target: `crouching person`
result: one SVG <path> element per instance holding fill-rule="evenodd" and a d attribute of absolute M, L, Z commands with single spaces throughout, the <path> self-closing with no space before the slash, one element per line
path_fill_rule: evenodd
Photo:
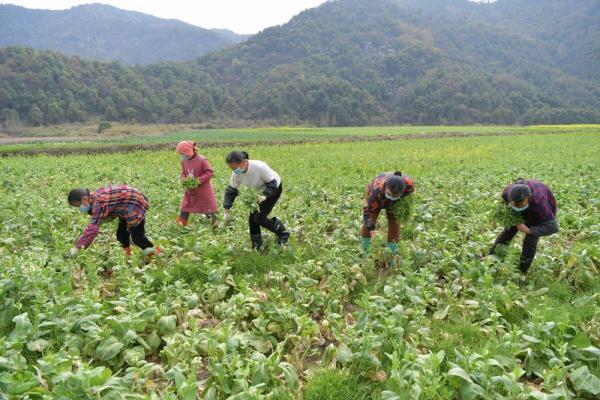
<path fill-rule="evenodd" d="M 505 203 L 514 210 L 522 215 L 524 223 L 505 228 L 496 240 L 489 253 L 493 255 L 498 244 L 507 245 L 519 231 L 525 234 L 519 265 L 519 269 L 523 274 L 527 273 L 536 254 L 539 238 L 557 233 L 559 229 L 556 219 L 557 208 L 556 201 L 553 194 L 545 184 L 537 180 L 528 180 L 518 179 L 515 183 L 507 186 L 502 193 L 502 197 Z"/>
<path fill-rule="evenodd" d="M 152 244 L 145 235 L 145 215 L 148 209 L 148 199 L 143 193 L 128 185 L 110 185 L 92 192 L 87 189 L 72 189 L 68 195 L 69 206 L 76 207 L 83 213 L 91 216 L 91 223 L 87 226 L 74 247 L 68 252 L 67 257 L 75 257 L 80 250 L 88 248 L 99 233 L 100 224 L 107 219 L 118 218 L 119 222 L 116 236 L 127 256 L 131 255 L 131 242 L 144 251 L 143 252 L 147 264 L 153 256 L 160 254 L 160 249 Z"/>

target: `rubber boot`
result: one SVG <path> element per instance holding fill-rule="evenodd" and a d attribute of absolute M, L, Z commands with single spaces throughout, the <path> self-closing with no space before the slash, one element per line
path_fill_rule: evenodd
<path fill-rule="evenodd" d="M 260 234 L 256 235 L 251 235 L 252 248 L 253 250 L 262 251 L 262 244 L 263 246 L 262 235 Z"/>
<path fill-rule="evenodd" d="M 361 247 L 363 252 L 363 256 L 366 257 L 368 256 L 371 240 L 371 238 L 367 237 L 361 237 L 360 239 Z"/>
<path fill-rule="evenodd" d="M 275 228 L 274 232 L 278 237 L 277 243 L 281 246 L 285 246 L 288 242 L 290 237 L 290 233 L 285 227 L 281 221 L 275 218 L 274 219 L 275 224 Z"/>

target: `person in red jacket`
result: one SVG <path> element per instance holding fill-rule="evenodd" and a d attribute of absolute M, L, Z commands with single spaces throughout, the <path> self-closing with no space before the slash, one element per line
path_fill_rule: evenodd
<path fill-rule="evenodd" d="M 368 254 L 371 240 L 372 234 L 376 227 L 376 222 L 381 211 L 385 209 L 388 222 L 387 243 L 387 247 L 391 249 L 393 256 L 397 255 L 400 229 L 399 223 L 390 208 L 395 202 L 399 201 L 406 196 L 414 192 L 414 183 L 411 177 L 404 175 L 400 172 L 387 172 L 378 175 L 367 185 L 366 192 L 366 201 L 363 211 L 363 224 L 361 228 L 361 242 L 364 254 Z"/>
<path fill-rule="evenodd" d="M 91 223 L 87 226 L 74 247 L 68 252 L 67 257 L 74 257 L 83 249 L 87 249 L 99 233 L 100 225 L 107 220 L 118 218 L 119 223 L 116 235 L 123 248 L 126 255 L 131 255 L 130 241 L 142 249 L 147 262 L 155 255 L 160 254 L 160 249 L 152 244 L 145 235 L 145 216 L 148 209 L 148 199 L 143 193 L 128 185 L 109 185 L 92 192 L 87 189 L 72 189 L 68 195 L 68 204 L 73 207 L 77 207 L 83 213 L 91 216 Z"/>
<path fill-rule="evenodd" d="M 213 170 L 209 162 L 206 158 L 199 154 L 195 142 L 189 141 L 182 141 L 177 145 L 176 152 L 180 154 L 182 170 L 180 178 L 183 180 L 190 176 L 196 179 L 199 185 L 195 188 L 186 188 L 180 208 L 180 213 L 176 220 L 179 225 L 184 226 L 188 225 L 190 213 L 204 214 L 208 217 L 212 225 L 216 227 L 217 221 L 216 214 L 218 210 L 216 198 L 211 181 L 213 174 Z"/>
<path fill-rule="evenodd" d="M 514 210 L 522 215 L 524 223 L 510 227 L 506 227 L 496 240 L 489 253 L 493 255 L 498 244 L 504 245 L 510 242 L 518 232 L 523 232 L 525 236 L 520 259 L 519 268 L 523 275 L 527 273 L 536 254 L 539 238 L 557 233 L 559 229 L 556 219 L 557 205 L 553 194 L 545 184 L 537 180 L 526 180 L 519 178 L 516 182 L 505 187 L 502 194 L 503 201 Z"/>

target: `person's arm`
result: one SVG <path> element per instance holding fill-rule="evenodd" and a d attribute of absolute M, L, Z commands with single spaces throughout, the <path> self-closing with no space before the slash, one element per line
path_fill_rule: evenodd
<path fill-rule="evenodd" d="M 551 219 L 553 220 L 546 221 L 534 226 L 529 227 L 529 234 L 537 236 L 546 236 L 554 234 L 558 232 L 559 228 L 556 219 Z"/>
<path fill-rule="evenodd" d="M 237 188 L 233 188 L 232 186 L 228 186 L 225 191 L 224 196 L 223 207 L 225 210 L 229 210 L 232 206 L 235 200 L 239 193 Z"/>
<path fill-rule="evenodd" d="M 276 179 L 274 179 L 271 181 L 266 183 L 266 186 L 264 190 L 263 189 L 263 194 L 265 198 L 269 198 L 275 195 L 276 194 L 278 189 L 278 185 Z"/>
<path fill-rule="evenodd" d="M 99 233 L 99 228 L 104 218 L 103 216 L 104 210 L 101 206 L 94 206 L 92 212 L 92 218 L 91 223 L 87 226 L 82 234 L 78 240 L 75 247 L 80 250 L 88 248 Z"/>
<path fill-rule="evenodd" d="M 369 193 L 367 197 L 365 206 L 363 210 L 363 216 L 365 223 L 366 228 L 370 231 L 375 230 L 376 226 L 376 221 L 380 212 L 379 189 L 377 188 L 369 188 Z"/>
<path fill-rule="evenodd" d="M 213 170 L 208 160 L 204 159 L 202 161 L 202 170 L 200 174 L 201 175 L 197 177 L 199 184 L 202 184 L 208 182 L 213 176 Z"/>
<path fill-rule="evenodd" d="M 406 176 L 405 175 L 404 180 L 406 187 L 404 191 L 403 197 L 408 195 L 414 192 L 415 188 L 414 187 L 414 182 L 412 178 L 408 176 Z"/>

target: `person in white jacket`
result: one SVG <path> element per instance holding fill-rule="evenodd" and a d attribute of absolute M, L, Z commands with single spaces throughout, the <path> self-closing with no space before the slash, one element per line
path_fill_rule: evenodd
<path fill-rule="evenodd" d="M 238 189 L 241 185 L 246 186 L 262 193 L 258 211 L 252 211 L 249 215 L 249 230 L 252 244 L 252 248 L 260 251 L 263 245 L 261 230 L 261 226 L 277 235 L 279 245 L 285 245 L 289 242 L 290 233 L 279 219 L 275 217 L 268 217 L 282 194 L 282 184 L 280 176 L 264 162 L 256 160 L 250 160 L 247 151 L 233 151 L 227 155 L 226 162 L 232 172 L 229 184 L 225 192 L 223 205 L 224 209 L 224 220 L 229 222 L 230 218 L 229 212 L 238 194 Z"/>

